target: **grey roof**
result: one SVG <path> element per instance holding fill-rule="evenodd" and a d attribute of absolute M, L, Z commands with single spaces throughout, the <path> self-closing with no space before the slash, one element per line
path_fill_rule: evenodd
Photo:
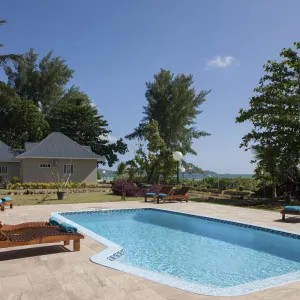
<path fill-rule="evenodd" d="M 27 142 L 25 142 L 25 152 L 32 150 L 34 148 L 38 145 L 39 145 L 39 143 Z"/>
<path fill-rule="evenodd" d="M 14 160 L 16 156 L 17 155 L 20 153 L 16 152 L 18 151 L 11 148 L 7 145 L 4 142 L 0 141 L 0 162 L 18 162 Z"/>
<path fill-rule="evenodd" d="M 90 146 L 87 146 L 83 145 L 82 147 L 89 151 L 90 152 L 92 152 L 92 150 Z"/>
<path fill-rule="evenodd" d="M 16 159 L 35 158 L 56 158 L 79 159 L 96 159 L 103 162 L 104 158 L 88 150 L 60 132 L 53 132 L 51 134 L 30 150 L 17 156 Z"/>

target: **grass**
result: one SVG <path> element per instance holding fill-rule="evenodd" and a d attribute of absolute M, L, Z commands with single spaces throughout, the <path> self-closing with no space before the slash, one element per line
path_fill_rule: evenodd
<path fill-rule="evenodd" d="M 110 193 L 100 192 L 92 192 L 88 193 L 66 194 L 65 199 L 61 200 L 57 200 L 56 194 L 51 194 L 46 197 L 46 195 L 35 194 L 31 195 L 12 195 L 13 200 L 15 205 L 37 205 L 58 204 L 65 204 L 88 203 L 97 203 L 106 202 L 129 201 L 138 201 L 143 199 L 141 198 L 137 198 L 127 197 L 126 200 L 121 200 L 121 196 L 114 195 Z"/>
<path fill-rule="evenodd" d="M 208 203 L 222 205 L 228 205 L 233 206 L 242 201 L 239 199 L 229 199 L 231 198 L 226 199 L 214 198 L 216 199 L 206 198 L 201 198 L 197 197 L 197 194 L 194 194 L 191 198 L 192 201 L 203 203 Z M 278 211 L 278 212 L 282 210 L 284 206 L 285 205 L 277 204 L 265 204 L 253 206 L 245 206 L 245 208 L 258 209 L 263 210 L 274 211 Z M 300 204 L 295 202 L 293 205 L 298 205 Z M 207 196 L 209 197 L 208 193 Z M 203 197 L 203 192 L 202 195 Z"/>
<path fill-rule="evenodd" d="M 89 193 L 66 194 L 64 200 L 57 200 L 56 194 L 44 195 L 40 194 L 24 195 L 13 195 L 14 205 L 36 205 L 59 204 L 65 204 L 88 203 L 115 202 L 122 201 L 143 201 L 143 198 L 137 198 L 127 197 L 126 200 L 122 200 L 120 196 L 114 195 L 109 192 L 91 192 Z M 211 200 L 209 193 L 200 192 L 196 192 L 192 191 L 191 200 L 196 202 L 203 203 L 209 203 L 221 205 L 228 205 L 233 206 L 240 202 L 240 199 L 233 199 L 229 198 L 225 199 L 216 198 Z M 245 208 L 259 209 L 264 210 L 275 211 L 279 211 L 283 209 L 283 205 L 266 204 L 262 205 L 252 206 L 248 206 Z M 299 205 L 300 203 L 293 203 L 293 205 Z"/>
<path fill-rule="evenodd" d="M 208 203 L 224 205 L 234 205 L 242 200 L 230 199 L 215 199 L 197 198 L 191 197 L 191 200 L 197 202 L 204 203 Z"/>

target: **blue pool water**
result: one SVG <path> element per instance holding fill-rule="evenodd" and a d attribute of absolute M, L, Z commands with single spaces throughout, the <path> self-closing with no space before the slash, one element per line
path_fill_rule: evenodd
<path fill-rule="evenodd" d="M 116 260 L 122 263 L 150 271 L 158 272 L 184 281 L 209 287 L 226 288 L 293 272 L 300 271 L 300 240 L 285 236 L 235 225 L 228 223 L 192 217 L 188 215 L 176 214 L 161 210 L 149 209 L 137 210 L 115 211 L 94 213 L 62 214 L 68 219 L 117 244 L 124 248 L 124 254 Z"/>

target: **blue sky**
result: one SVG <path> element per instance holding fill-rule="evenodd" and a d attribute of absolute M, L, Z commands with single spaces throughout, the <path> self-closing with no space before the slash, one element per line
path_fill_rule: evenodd
<path fill-rule="evenodd" d="M 0 36 L 1 43 L 5 45 L 4 53 L 24 53 L 32 47 L 39 53 L 44 55 L 50 50 L 65 59 L 71 68 L 76 71 L 71 83 L 77 85 L 93 99 L 100 111 L 109 122 L 113 137 L 122 137 L 131 132 L 142 117 L 142 106 L 146 104 L 144 96 L 146 81 L 152 80 L 153 75 L 162 68 L 169 69 L 175 73 L 193 73 L 196 90 L 212 90 L 202 107 L 203 112 L 197 120 L 199 129 L 211 132 L 211 136 L 194 141 L 194 147 L 199 155 L 186 157 L 188 161 L 192 162 L 203 168 L 222 173 L 251 173 L 254 166 L 250 164 L 251 154 L 239 148 L 242 136 L 252 128 L 250 124 L 234 124 L 239 108 L 246 108 L 256 86 L 263 73 L 263 64 L 269 59 L 277 59 L 282 48 L 292 46 L 293 41 L 299 41 L 299 16 L 300 2 L 296 0 L 283 1 L 277 0 L 254 0 L 250 1 L 230 0 L 226 1 L 218 0 L 203 1 L 197 0 L 114 0 L 110 1 L 92 0 L 85 1 L 77 0 L 68 1 L 54 0 L 49 1 L 31 0 L 1 0 L 1 19 L 6 19 L 9 23 L 1 27 Z M 130 153 L 120 159 L 125 160 L 132 157 L 135 143 L 129 143 Z M 1 72 L 0 78 L 5 78 Z"/>

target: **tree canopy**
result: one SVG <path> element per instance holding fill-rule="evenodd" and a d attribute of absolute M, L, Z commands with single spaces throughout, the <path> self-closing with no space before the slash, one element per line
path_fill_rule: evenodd
<path fill-rule="evenodd" d="M 127 145 L 120 139 L 114 143 L 109 143 L 107 137 L 111 132 L 108 128 L 108 123 L 102 116 L 98 114 L 98 109 L 94 106 L 86 95 L 73 88 L 51 111 L 47 117 L 50 127 L 52 131 L 58 131 L 63 133 L 77 142 L 82 145 L 86 145 L 90 146 L 94 152 L 105 157 L 110 167 L 118 160 L 117 153 L 124 154 L 127 152 Z"/>
<path fill-rule="evenodd" d="M 24 147 L 24 142 L 35 142 L 40 140 L 46 136 L 49 132 L 49 126 L 44 117 L 33 103 L 29 101 L 23 101 L 17 97 L 13 98 L 8 98 L 6 94 L 0 94 L 0 140 L 14 148 L 20 149 Z"/>
<path fill-rule="evenodd" d="M 260 159 L 258 159 L 258 168 L 263 167 L 272 177 L 273 183 L 288 177 L 299 164 L 300 152 L 300 87 L 299 83 L 300 69 L 300 58 L 299 54 L 300 46 L 300 42 L 294 43 L 295 48 L 284 48 L 280 54 L 282 59 L 279 61 L 268 61 L 264 66 L 265 75 L 260 79 L 258 87 L 254 89 L 256 95 L 251 98 L 249 104 L 249 109 L 241 109 L 236 120 L 239 124 L 250 120 L 254 128 L 247 134 L 243 138 L 241 146 L 249 149 L 253 148 L 260 152 Z"/>
<path fill-rule="evenodd" d="M 164 141 L 160 136 L 158 126 L 158 122 L 155 120 L 151 120 L 145 127 L 145 137 L 146 145 L 140 143 L 136 152 L 133 160 L 128 161 L 127 163 L 130 167 L 130 170 L 134 173 L 147 174 L 147 182 L 151 183 L 159 181 L 159 176 L 162 175 L 166 181 L 169 176 L 174 175 L 175 167 L 175 163 L 172 158 L 172 153 Z"/>
<path fill-rule="evenodd" d="M 196 154 L 196 152 L 192 147 L 193 139 L 197 139 L 205 136 L 210 136 L 207 132 L 198 130 L 197 125 L 197 118 L 201 112 L 200 108 L 210 91 L 202 91 L 197 93 L 193 86 L 194 83 L 192 75 L 180 74 L 176 76 L 167 70 L 162 69 L 159 73 L 154 75 L 154 81 L 146 83 L 146 91 L 145 96 L 147 103 L 143 112 L 144 116 L 137 128 L 133 132 L 125 137 L 129 139 L 138 139 L 147 143 L 147 153 L 142 144 L 136 153 L 134 161 L 138 168 L 147 173 L 147 182 L 157 182 L 161 174 L 166 179 L 175 174 L 176 168 L 176 164 L 172 157 L 172 152 L 177 151 L 181 151 L 184 155 L 188 153 Z"/>
<path fill-rule="evenodd" d="M 180 151 L 184 154 L 189 153 L 196 154 L 196 152 L 192 147 L 193 139 L 197 139 L 201 137 L 210 135 L 207 132 L 198 130 L 196 127 L 197 120 L 196 119 L 201 112 L 200 107 L 205 100 L 210 91 L 202 91 L 197 93 L 193 86 L 193 79 L 192 75 L 180 74 L 176 76 L 169 71 L 162 69 L 159 73 L 154 75 L 154 81 L 146 83 L 146 91 L 145 95 L 147 103 L 143 112 L 144 116 L 139 125 L 132 134 L 127 135 L 127 138 L 132 139 L 138 138 L 145 139 L 145 129 L 148 123 L 152 120 L 156 120 L 158 127 L 160 137 L 166 144 L 171 151 Z"/>
<path fill-rule="evenodd" d="M 8 78 L 8 83 L 23 100 L 30 100 L 38 107 L 46 116 L 52 108 L 59 102 L 64 95 L 66 90 L 66 85 L 73 76 L 74 71 L 69 68 L 65 61 L 59 57 L 53 57 L 53 51 L 51 51 L 38 62 L 39 55 L 33 51 L 35 50 L 30 48 L 29 52 L 25 53 L 22 60 L 18 62 L 13 66 L 5 66 L 5 72 Z"/>
<path fill-rule="evenodd" d="M 271 145 L 276 145 L 289 155 L 293 155 L 295 159 L 299 160 L 300 140 L 300 121 L 299 117 L 300 107 L 300 87 L 299 83 L 300 67 L 300 59 L 299 55 L 300 43 L 295 43 L 296 49 L 294 50 L 290 48 L 284 49 L 280 54 L 283 59 L 279 62 L 275 61 L 268 61 L 264 66 L 265 74 L 259 82 L 259 86 L 254 90 L 257 94 L 250 99 L 250 109 L 241 109 L 237 118 L 237 123 L 242 123 L 246 121 L 252 122 L 254 129 L 243 137 L 242 147 L 250 148 L 252 143 L 259 143 L 264 146 Z"/>

